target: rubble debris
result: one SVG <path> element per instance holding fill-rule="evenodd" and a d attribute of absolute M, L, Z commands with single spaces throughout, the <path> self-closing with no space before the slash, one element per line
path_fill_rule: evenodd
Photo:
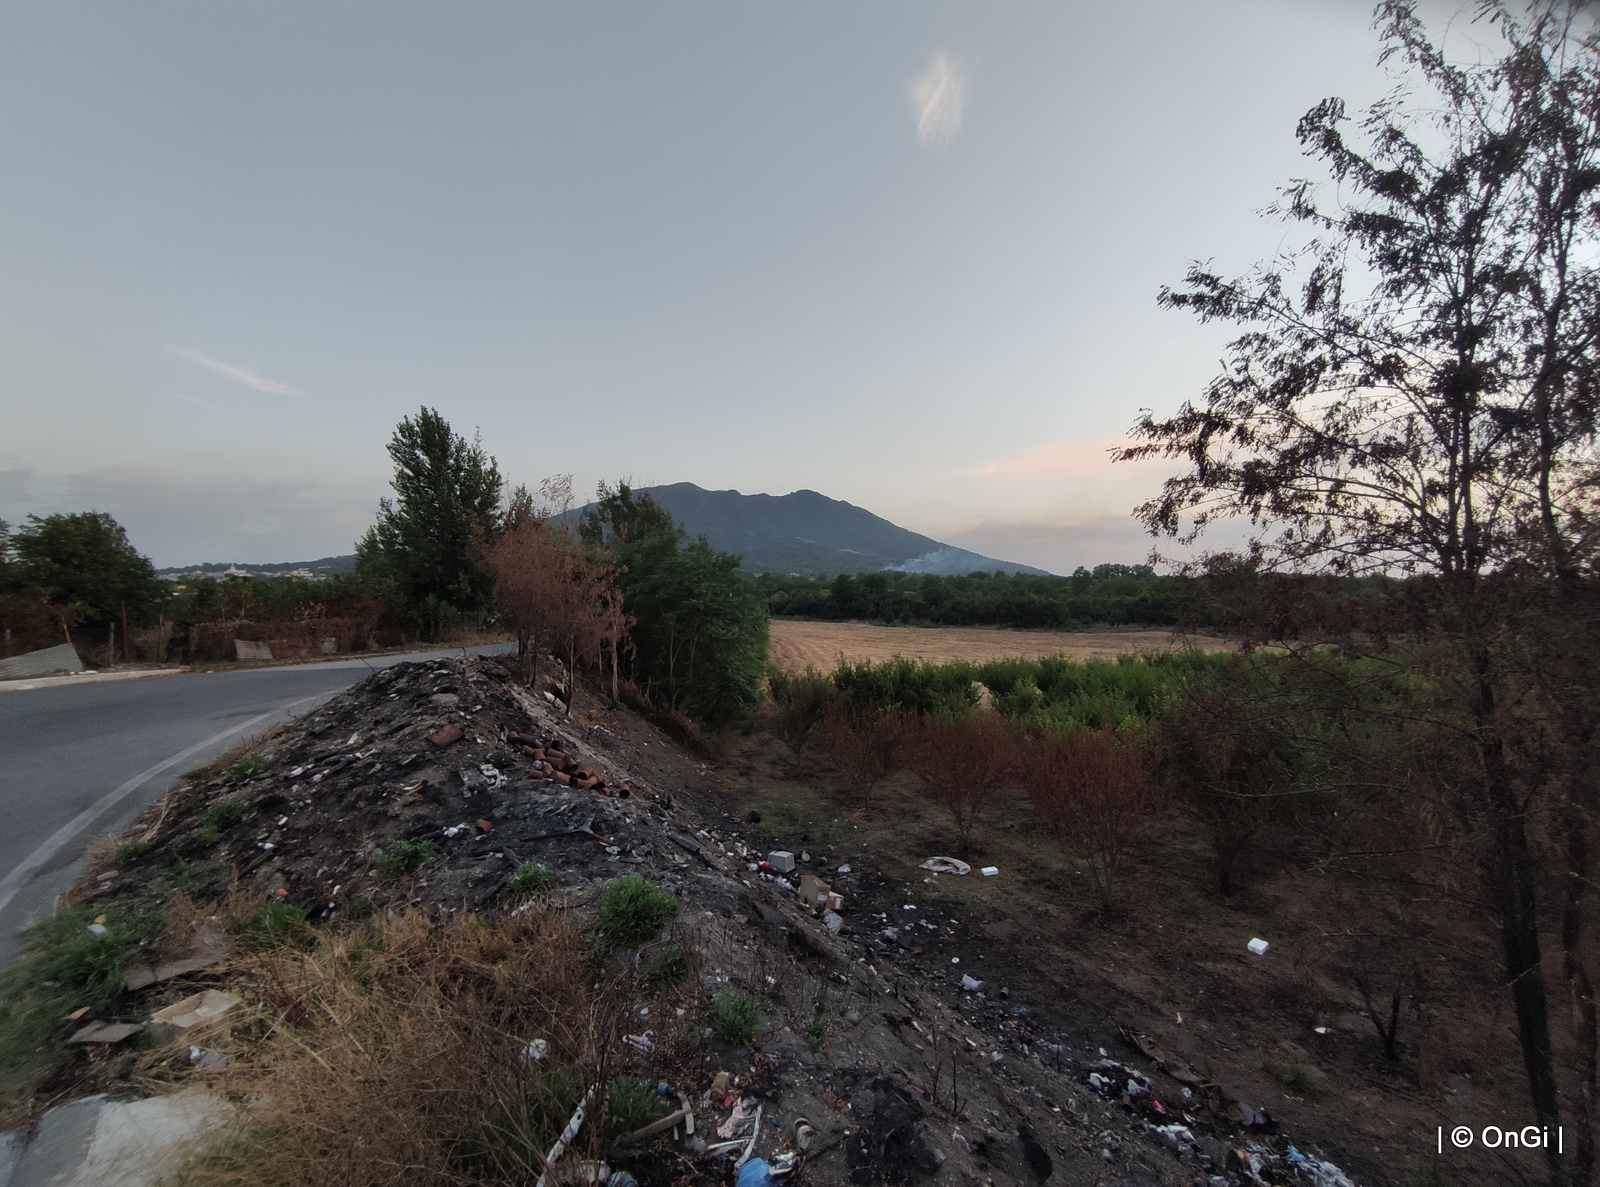
<path fill-rule="evenodd" d="M 140 1032 L 143 1028 L 143 1024 L 133 1023 L 107 1023 L 95 1021 L 75 1031 L 68 1041 L 74 1044 L 113 1044 L 118 1043 Z"/>
<path fill-rule="evenodd" d="M 185 998 L 151 1015 L 150 1022 L 168 1025 L 180 1031 L 221 1018 L 241 1003 L 241 998 L 235 994 L 213 989 L 209 989 Z"/>
<path fill-rule="evenodd" d="M 428 736 L 428 744 L 442 750 L 447 746 L 453 746 L 463 738 L 467 736 L 467 732 L 458 725 L 446 725 L 440 727 Z"/>

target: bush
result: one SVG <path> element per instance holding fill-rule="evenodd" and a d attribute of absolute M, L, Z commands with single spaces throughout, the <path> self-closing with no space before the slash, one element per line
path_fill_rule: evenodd
<path fill-rule="evenodd" d="M 193 835 L 201 844 L 207 845 L 215 843 L 220 838 L 220 829 L 214 824 L 208 823 L 196 829 Z"/>
<path fill-rule="evenodd" d="M 114 852 L 112 860 L 114 864 L 120 868 L 128 866 L 136 862 L 148 852 L 151 846 L 149 842 L 142 840 L 132 840 L 119 845 Z"/>
<path fill-rule="evenodd" d="M 627 875 L 611 881 L 599 896 L 597 914 L 601 931 L 607 939 L 614 942 L 631 943 L 650 939 L 676 911 L 679 904 L 674 897 L 639 875 Z"/>
<path fill-rule="evenodd" d="M 412 872 L 434 859 L 437 851 L 429 840 L 398 840 L 378 855 L 374 868 L 383 882 L 392 882 Z"/>
<path fill-rule="evenodd" d="M 656 953 L 642 967 L 641 974 L 646 984 L 657 989 L 676 984 L 688 973 L 688 959 L 686 951 L 681 944 L 671 943 Z"/>
<path fill-rule="evenodd" d="M 226 769 L 223 775 L 223 782 L 231 786 L 245 782 L 266 772 L 268 765 L 265 759 L 258 755 L 246 755 L 237 760 Z"/>
<path fill-rule="evenodd" d="M 263 905 L 251 918 L 236 928 L 235 934 L 244 946 L 252 948 L 265 948 L 283 946 L 305 946 L 315 937 L 307 923 L 308 913 L 305 909 L 286 902 L 274 901 Z"/>
<path fill-rule="evenodd" d="M 777 735 L 798 758 L 823 720 L 834 691 L 831 681 L 809 668 L 801 675 L 791 675 L 772 666 L 768 671 L 768 684 L 774 704 L 772 727 Z"/>
<path fill-rule="evenodd" d="M 711 1023 L 714 1034 L 728 1044 L 737 1047 L 749 1047 L 752 1043 L 759 1018 L 757 1001 L 753 995 L 741 990 L 726 988 L 718 992 L 714 1000 Z"/>
<path fill-rule="evenodd" d="M 863 794 L 863 807 L 870 807 L 871 793 L 876 784 L 889 773 L 902 746 L 906 726 L 903 712 L 898 709 L 881 710 L 871 706 L 856 708 L 837 701 L 828 706 L 824 721 L 825 738 L 830 756 L 854 789 Z"/>
<path fill-rule="evenodd" d="M 238 801 L 226 800 L 214 804 L 207 813 L 206 823 L 219 832 L 229 829 L 241 822 L 245 813 L 244 805 Z"/>
<path fill-rule="evenodd" d="M 553 874 L 549 869 L 535 862 L 522 862 L 508 881 L 508 890 L 517 898 L 528 898 L 546 889 L 553 880 Z"/>
<path fill-rule="evenodd" d="M 948 808 L 959 833 L 963 852 L 969 849 L 972 829 L 995 792 L 1017 770 L 1021 738 L 1008 723 L 992 714 L 971 714 L 960 719 L 943 716 L 920 719 L 909 724 L 903 735 L 902 753 L 906 764 L 922 779 L 924 795 Z"/>
<path fill-rule="evenodd" d="M 977 704 L 979 698 L 975 684 L 976 668 L 964 662 L 937 664 L 896 656 L 880 664 L 865 661 L 852 665 L 842 659 L 832 675 L 832 681 L 839 694 L 854 710 L 898 708 L 910 713 L 926 715 L 939 713 L 959 717 Z"/>
<path fill-rule="evenodd" d="M 1162 805 L 1151 776 L 1152 765 L 1143 732 L 1137 726 L 1120 733 L 1109 726 L 1097 731 L 1079 727 L 1064 737 L 1037 740 L 1029 749 L 1024 764 L 1024 780 L 1041 823 L 1062 846 L 1077 851 L 1088 864 L 1103 903 L 1110 898 L 1114 876 L 1121 867 L 1127 849 Z"/>
<path fill-rule="evenodd" d="M 654 1087 L 648 1083 L 632 1077 L 618 1077 L 609 1082 L 605 1106 L 605 1115 L 601 1130 L 603 1147 L 609 1150 L 615 1147 L 633 1133 L 656 1120 L 660 1114 L 660 1101 Z"/>

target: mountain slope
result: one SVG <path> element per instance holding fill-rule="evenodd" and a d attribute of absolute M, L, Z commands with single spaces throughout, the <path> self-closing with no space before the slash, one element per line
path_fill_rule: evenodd
<path fill-rule="evenodd" d="M 999 560 L 947 545 L 894 524 L 860 507 L 806 489 L 779 496 L 707 490 L 686 482 L 648 488 L 648 492 L 693 536 L 704 535 L 713 547 L 742 555 L 749 571 L 806 574 L 876 571 L 886 569 L 925 573 L 963 574 L 977 570 L 1038 573 L 1042 570 Z"/>

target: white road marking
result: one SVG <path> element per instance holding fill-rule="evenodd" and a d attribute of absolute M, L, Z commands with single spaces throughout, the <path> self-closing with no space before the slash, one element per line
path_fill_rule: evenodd
<path fill-rule="evenodd" d="M 306 703 L 335 695 L 330 692 L 304 697 L 259 715 L 241 724 L 220 732 L 172 756 L 125 782 L 84 810 L 56 832 L 0 881 L 0 911 L 4 910 L 11 900 L 45 864 L 103 813 L 149 781 L 194 755 L 228 738 Z"/>

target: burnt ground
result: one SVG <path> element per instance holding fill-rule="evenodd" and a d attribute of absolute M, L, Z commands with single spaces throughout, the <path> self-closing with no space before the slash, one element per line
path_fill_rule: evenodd
<path fill-rule="evenodd" d="M 1507 1182 L 1539 1170 L 1532 1158 L 1440 1166 L 1432 1160 L 1434 1127 L 1458 1116 L 1416 1085 L 1414 1070 L 1383 1066 L 1346 991 L 1320 976 L 1297 942 L 1307 926 L 1262 890 L 1221 906 L 1180 886 L 1192 840 L 1177 830 L 1154 867 L 1130 872 L 1131 904 L 1100 910 L 1073 864 L 1043 845 L 1017 804 L 995 810 L 977 840 L 1000 877 L 933 877 L 916 865 L 949 843 L 948 829 L 906 783 L 885 785 L 870 810 L 845 795 L 817 759 L 797 762 L 762 733 L 725 739 L 717 763 L 690 753 L 640 716 L 581 695 L 570 718 L 549 697 L 521 688 L 495 659 L 443 659 L 388 668 L 250 748 L 254 762 L 201 772 L 126 834 L 151 840 L 134 865 L 89 875 L 79 894 L 100 899 L 181 888 L 194 902 L 293 903 L 319 924 L 416 906 L 436 913 L 494 910 L 517 863 L 536 860 L 555 874 L 549 898 L 582 926 L 595 895 L 614 876 L 639 872 L 679 898 L 674 933 L 694 955 L 689 988 L 636 1000 L 637 1030 L 651 1040 L 637 1067 L 697 1101 L 701 1135 L 725 1119 L 741 1094 L 764 1103 L 760 1154 L 782 1151 L 797 1117 L 819 1131 L 794 1181 L 1186 1185 Z M 709 998 L 728 984 L 750 989 L 762 1002 L 755 1052 L 735 1051 L 709 1036 Z M 633 1166 L 642 1183 L 731 1181 L 731 1163 L 666 1140 Z M 844 899 L 835 932 L 757 861 L 771 848 L 793 849 L 803 872 L 823 876 Z M 129 1021 L 207 982 L 203 969 L 124 1000 Z M 436 856 L 416 871 L 386 882 L 380 858 L 403 841 L 428 841 Z M 92 1072 L 110 1053 L 84 1050 L 56 1081 L 103 1087 Z M 1294 1091 L 1262 1071 L 1265 1052 L 1311 1070 Z M 1243 951 L 1264 916 L 1277 919 L 1267 959 Z M 238 822 L 210 831 L 217 803 L 237 804 Z M 1480 1091 L 1479 1110 L 1500 1107 Z M 713 1097 L 719 1071 L 732 1079 Z"/>

